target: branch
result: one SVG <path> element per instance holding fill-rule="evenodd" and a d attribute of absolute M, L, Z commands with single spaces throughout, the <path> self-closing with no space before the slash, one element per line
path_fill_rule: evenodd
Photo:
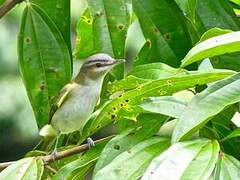
<path fill-rule="evenodd" d="M 8 12 L 16 5 L 24 0 L 6 0 L 0 7 L 0 19 Z"/>
<path fill-rule="evenodd" d="M 73 156 L 71 155 L 77 154 L 84 151 L 88 150 L 89 148 L 88 144 L 84 144 L 79 146 L 78 146 L 70 149 L 58 152 L 56 158 L 55 156 L 55 160 L 52 155 L 48 155 L 44 156 L 41 157 L 44 163 L 44 165 L 46 165 L 56 160 L 62 159 L 66 157 Z M 12 164 L 16 162 L 17 161 L 13 161 L 9 162 L 6 162 L 0 163 L 0 171 L 4 169 Z M 114 137 L 116 135 L 112 135 L 107 137 L 94 141 L 95 144 L 99 144 L 100 143 L 108 140 Z"/>

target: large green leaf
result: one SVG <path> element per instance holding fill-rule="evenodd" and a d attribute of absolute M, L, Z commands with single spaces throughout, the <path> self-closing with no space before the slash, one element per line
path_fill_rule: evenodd
<path fill-rule="evenodd" d="M 159 79 L 165 77 L 182 73 L 186 73 L 186 70 L 182 70 L 180 71 L 176 68 L 174 68 L 163 63 L 148 63 L 150 64 L 145 64 L 137 66 L 131 71 L 127 74 L 140 78 L 147 79 Z"/>
<path fill-rule="evenodd" d="M 240 135 L 240 128 L 238 128 L 233 131 L 227 136 L 222 140 L 226 140 L 232 138 L 239 137 Z"/>
<path fill-rule="evenodd" d="M 139 143 L 126 151 L 123 152 L 115 158 L 112 162 L 108 164 L 102 169 L 97 172 L 96 173 L 93 179 L 97 179 L 97 180 L 101 179 L 105 180 L 107 176 L 107 179 L 115 180 L 119 180 L 123 179 L 124 180 L 137 179 L 142 176 L 142 175 L 149 164 L 153 158 L 161 153 L 169 147 L 170 143 L 169 139 L 167 138 L 157 137 L 153 137 L 151 138 L 146 140 Z"/>
<path fill-rule="evenodd" d="M 201 35 L 207 30 L 216 27 L 238 31 L 240 30 L 240 22 L 229 3 L 225 0 L 211 1 L 213 0 L 199 0 L 198 2 L 197 0 L 196 15 L 196 19 L 195 28 L 198 32 L 200 36 Z M 233 69 L 234 70 L 239 71 L 240 69 L 240 64 L 239 60 L 240 56 L 240 53 L 236 53 L 238 54 L 224 55 L 217 57 L 212 58 L 212 62 L 215 68 Z"/>
<path fill-rule="evenodd" d="M 238 32 L 233 32 L 217 36 L 213 37 L 201 42 L 195 46 L 190 50 L 182 61 L 181 65 L 181 69 L 182 68 L 194 62 L 202 60 L 206 58 L 224 54 L 228 53 L 239 52 L 240 50 L 240 31 L 236 31 Z"/>
<path fill-rule="evenodd" d="M 171 180 L 178 179 L 192 179 L 193 177 L 196 179 L 207 179 L 211 174 L 213 170 L 218 157 L 219 147 L 217 141 L 212 141 L 204 139 L 199 139 L 197 140 L 182 142 L 172 145 L 171 147 L 159 156 L 154 159 L 151 163 L 144 175 L 142 179 L 144 180 L 151 179 L 167 179 Z"/>
<path fill-rule="evenodd" d="M 222 79 L 228 76 L 233 74 L 235 72 L 224 70 L 207 70 L 209 71 L 190 72 L 186 73 L 189 75 L 183 75 L 171 76 L 167 77 L 157 80 L 153 80 L 143 84 L 138 85 L 135 89 L 125 92 L 118 97 L 107 103 L 101 108 L 94 115 L 88 122 L 83 133 L 83 138 L 87 137 L 101 128 L 112 122 L 117 121 L 118 117 L 118 114 L 120 110 L 131 115 L 138 104 L 148 97 L 170 95 L 181 90 L 189 88 L 198 85 L 204 84 Z"/>
<path fill-rule="evenodd" d="M 240 177 L 240 162 L 238 160 L 231 156 L 223 153 L 221 153 L 219 157 L 219 159 L 216 166 L 214 175 L 214 179 L 221 180 L 232 180 L 239 179 Z"/>
<path fill-rule="evenodd" d="M 113 4 L 111 0 L 97 0 L 99 1 L 91 0 L 87 0 L 88 2 L 90 12 L 93 19 L 93 35 L 94 47 L 96 52 L 100 52 L 108 54 L 116 58 L 124 58 L 125 48 L 125 44 L 127 32 L 130 22 L 131 13 L 130 2 L 129 0 L 115 0 Z M 113 69 L 114 75 L 118 78 L 123 78 L 123 64 Z"/>
<path fill-rule="evenodd" d="M 80 18 L 77 25 L 77 31 L 76 46 L 75 50 L 74 55 L 76 58 L 85 58 L 95 53 L 94 42 L 93 30 L 92 23 L 92 18 L 90 15 L 89 9 L 86 9 L 82 16 Z"/>
<path fill-rule="evenodd" d="M 50 17 L 57 26 L 61 33 L 64 39 L 68 46 L 70 52 L 71 52 L 70 25 L 70 0 L 52 0 L 48 1 L 44 0 L 32 0 L 33 3 L 37 5 L 42 9 L 44 10 L 46 14 Z"/>
<path fill-rule="evenodd" d="M 5 169 L 0 173 L 0 179 L 3 180 L 30 180 L 28 179 L 36 180 L 40 180 L 43 173 L 43 171 L 44 167 L 43 162 L 41 159 L 31 158 L 25 158 L 18 161 L 17 161 Z"/>
<path fill-rule="evenodd" d="M 191 46 L 191 42 L 190 39 L 185 22 L 184 16 L 174 1 L 164 0 L 133 0 L 133 8 L 138 18 L 145 37 L 147 41 L 144 50 L 150 48 L 150 51 L 145 60 L 140 62 L 146 63 L 160 61 L 170 65 L 177 68 L 180 64 L 180 60 L 187 53 Z M 135 63 L 139 64 L 138 61 Z"/>
<path fill-rule="evenodd" d="M 201 93 L 195 96 L 189 104 L 181 116 L 173 132 L 172 141 L 175 142 L 186 138 L 193 133 L 205 125 L 213 116 L 217 114 L 221 111 L 226 107 L 239 101 L 240 101 L 240 73 L 237 74 L 217 82 L 211 85 L 205 90 Z"/>
<path fill-rule="evenodd" d="M 56 173 L 53 177 L 53 179 L 59 180 L 57 179 L 69 179 L 71 180 L 75 175 L 77 171 L 78 177 L 79 178 L 84 178 L 85 174 L 85 172 L 91 168 L 96 162 L 104 147 L 106 143 L 105 141 L 104 143 L 98 144 L 85 153 L 81 154 L 77 159 L 69 163 L 62 167 L 58 170 L 57 175 Z M 80 177 L 80 171 L 84 171 Z"/>
<path fill-rule="evenodd" d="M 38 7 L 32 4 L 28 4 L 23 13 L 22 22 L 19 35 L 18 44 L 18 51 L 20 64 L 20 68 L 21 72 L 28 94 L 31 103 L 33 108 L 38 125 L 40 128 L 48 122 L 48 114 L 50 107 L 52 98 L 57 95 L 59 91 L 63 85 L 70 81 L 71 75 L 71 57 L 69 53 L 68 48 L 60 32 L 56 26 L 50 18 Z"/>
<path fill-rule="evenodd" d="M 154 113 L 158 113 L 170 116 L 175 118 L 179 118 L 182 113 L 186 107 L 187 104 L 183 102 L 178 100 L 175 98 L 171 96 L 164 96 L 160 97 L 152 97 L 145 100 L 140 106 L 142 108 L 146 111 Z"/>
<path fill-rule="evenodd" d="M 132 122 L 132 124 L 128 123 L 126 124 L 128 125 L 123 132 L 112 139 L 111 139 L 105 147 L 96 165 L 94 170 L 94 174 L 96 174 L 99 170 L 103 168 L 114 160 L 115 156 L 116 157 L 123 152 L 131 148 L 138 143 L 150 137 L 156 133 L 159 129 L 163 122 L 167 120 L 167 118 L 168 117 L 159 115 L 153 114 L 143 114 L 139 116 L 137 122 Z M 123 120 L 126 121 L 130 121 L 128 120 Z"/>

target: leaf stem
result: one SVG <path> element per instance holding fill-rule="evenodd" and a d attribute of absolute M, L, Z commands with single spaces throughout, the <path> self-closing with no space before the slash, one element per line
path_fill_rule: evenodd
<path fill-rule="evenodd" d="M 6 0 L 0 7 L 0 19 L 8 12 L 19 3 L 20 3 L 24 0 Z"/>
<path fill-rule="evenodd" d="M 42 158 L 44 165 L 47 165 L 52 162 L 56 160 L 62 159 L 66 157 L 73 156 L 71 155 L 77 154 L 81 152 L 85 151 L 89 149 L 89 145 L 87 144 L 82 144 L 84 145 L 77 146 L 70 149 L 58 152 L 55 158 L 51 155 L 48 155 L 40 157 L 41 158 Z M 12 164 L 16 162 L 17 161 L 12 161 L 10 162 L 6 162 L 0 163 L 0 171 L 4 169 Z M 100 143 L 108 140 L 114 137 L 116 135 L 111 135 L 98 140 L 94 141 L 95 144 L 99 144 Z"/>

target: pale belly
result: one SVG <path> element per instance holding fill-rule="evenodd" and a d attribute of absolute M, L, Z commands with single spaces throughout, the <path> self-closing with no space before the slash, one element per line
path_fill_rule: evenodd
<path fill-rule="evenodd" d="M 77 89 L 70 94 L 66 102 L 64 102 L 62 106 L 56 111 L 52 119 L 51 123 L 54 128 L 64 134 L 66 134 L 74 131 L 79 130 L 81 131 L 83 127 L 86 123 L 93 111 L 96 104 L 98 100 L 99 94 L 97 88 L 94 93 L 90 86 L 88 89 L 86 86 L 84 89 L 78 90 Z M 92 92 L 91 94 L 88 92 Z"/>

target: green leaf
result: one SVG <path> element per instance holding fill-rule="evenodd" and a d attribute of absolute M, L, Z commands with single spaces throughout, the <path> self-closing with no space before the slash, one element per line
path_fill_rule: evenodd
<path fill-rule="evenodd" d="M 24 81 L 31 104 L 32 105 L 39 128 L 43 127 L 48 121 L 48 114 L 51 104 L 53 97 L 57 95 L 62 86 L 69 82 L 71 77 L 71 57 L 69 53 L 68 48 L 61 34 L 58 29 L 53 22 L 40 8 L 32 4 L 28 4 L 24 11 L 23 15 L 22 20 L 18 42 L 18 50 L 20 65 L 21 74 Z"/>
<path fill-rule="evenodd" d="M 213 28 L 209 30 L 204 33 L 201 37 L 198 43 L 202 42 L 210 38 L 221 35 L 233 32 L 232 30 L 217 28 Z"/>
<path fill-rule="evenodd" d="M 219 149 L 219 146 L 216 140 L 212 142 L 208 140 L 204 139 L 197 139 L 197 140 L 182 142 L 173 145 L 167 150 L 159 156 L 154 159 L 151 163 L 144 175 L 142 179 L 144 180 L 151 179 L 189 179 L 189 177 L 198 179 L 204 179 L 209 176 L 210 176 L 216 162 Z"/>
<path fill-rule="evenodd" d="M 92 23 L 92 18 L 90 15 L 89 9 L 86 9 L 82 16 L 80 18 L 77 24 L 77 33 L 76 44 L 76 48 L 74 54 L 75 57 L 81 59 L 81 58 L 85 58 L 95 53 L 94 42 L 93 30 Z"/>
<path fill-rule="evenodd" d="M 227 136 L 222 140 L 224 141 L 231 138 L 239 137 L 240 135 L 240 128 L 238 128 L 233 131 Z"/>
<path fill-rule="evenodd" d="M 224 78 L 228 76 L 233 74 L 235 72 L 224 70 L 207 70 L 209 71 L 188 72 L 187 75 L 183 75 L 171 76 L 167 77 L 157 80 L 153 80 L 149 82 L 142 84 L 138 85 L 135 89 L 125 92 L 123 94 L 102 106 L 98 112 L 96 112 L 94 116 L 90 118 L 84 129 L 83 133 L 83 137 L 89 137 L 93 133 L 110 123 L 118 120 L 118 113 L 120 110 L 124 110 L 131 114 L 134 112 L 134 108 L 138 105 L 145 99 L 149 97 L 168 95 L 170 95 L 181 90 L 189 88 L 194 86 L 216 81 Z"/>
<path fill-rule="evenodd" d="M 219 157 L 219 159 L 216 166 L 214 175 L 214 179 L 224 180 L 228 179 L 230 180 L 239 179 L 240 177 L 240 162 L 238 160 L 231 156 L 223 153 L 221 153 Z"/>
<path fill-rule="evenodd" d="M 197 155 L 192 161 L 184 172 L 182 176 L 181 175 L 181 180 L 186 180 L 191 179 L 194 177 L 196 179 L 208 179 L 208 178 L 212 173 L 214 169 L 216 163 L 218 159 L 218 156 L 220 149 L 218 142 L 215 140 L 203 147 L 199 153 Z"/>
<path fill-rule="evenodd" d="M 180 64 L 180 60 L 187 53 L 191 46 L 191 41 L 187 29 L 184 17 L 177 5 L 174 1 L 164 0 L 147 0 L 149 1 L 141 0 L 133 0 L 133 7 L 134 11 L 138 17 L 144 35 L 146 39 L 146 44 L 143 49 L 147 50 L 149 47 L 151 52 L 147 55 L 145 60 L 140 62 L 147 63 L 154 62 L 158 61 L 163 62 L 174 67 L 178 67 Z"/>
<path fill-rule="evenodd" d="M 130 22 L 131 13 L 130 2 L 129 0 L 115 0 L 113 4 L 111 0 L 97 0 L 99 1 L 91 0 L 87 0 L 88 2 L 90 12 L 93 19 L 93 39 L 94 43 L 95 51 L 108 54 L 115 58 L 124 58 L 125 48 L 125 44 L 127 32 Z M 114 67 L 113 73 L 118 79 L 123 78 L 123 71 L 124 73 L 123 65 Z"/>
<path fill-rule="evenodd" d="M 134 146 L 126 151 L 123 152 L 114 159 L 113 160 L 113 161 L 97 172 L 93 179 L 106 179 L 106 176 L 107 177 L 112 180 L 131 179 L 137 179 L 141 177 L 148 165 L 154 157 L 158 155 L 168 148 L 170 144 L 170 142 L 168 138 L 157 137 L 153 137 L 151 138 L 143 141 Z"/>
<path fill-rule="evenodd" d="M 43 173 L 43 171 L 44 167 L 43 162 L 41 159 L 31 158 L 26 158 L 19 160 L 14 163 L 5 169 L 0 173 L 0 179 L 14 180 L 18 179 L 25 180 L 33 179 L 31 180 L 40 180 Z"/>
<path fill-rule="evenodd" d="M 197 30 L 199 35 L 201 35 L 206 31 L 212 28 L 219 27 L 217 28 L 230 29 L 236 31 L 240 31 L 240 23 L 228 1 L 224 0 L 213 1 L 211 0 L 205 0 L 203 1 L 197 1 L 195 30 L 196 29 Z M 218 57 L 211 58 L 211 62 L 213 63 L 214 68 L 231 69 L 236 71 L 240 71 L 240 63 L 239 59 L 240 57 L 240 53 L 236 53 L 234 54 L 230 54 L 222 55 Z"/>
<path fill-rule="evenodd" d="M 183 113 L 180 117 L 178 122 L 173 132 L 172 141 L 175 142 L 179 141 L 188 137 L 193 133 L 202 127 L 215 115 L 222 111 L 226 107 L 239 101 L 240 101 L 240 72 L 230 77 L 217 82 L 211 85 L 205 90 L 193 98 Z"/>
<path fill-rule="evenodd" d="M 0 5 L 1 5 L 7 0 L 0 0 Z"/>
<path fill-rule="evenodd" d="M 173 67 L 166 65 L 168 64 L 160 63 L 148 63 L 150 64 L 145 64 L 137 66 L 130 72 L 129 71 L 129 75 L 131 75 L 139 78 L 148 79 L 158 79 L 172 75 L 174 75 L 182 73 L 186 73 L 186 70 L 183 70 L 179 71 L 179 69 L 175 68 L 171 68 Z"/>
<path fill-rule="evenodd" d="M 32 4 L 33 3 L 39 6 L 51 19 L 56 25 L 61 33 L 69 49 L 70 55 L 71 53 L 71 48 L 70 25 L 70 1 L 68 0 L 52 0 L 48 1 L 44 0 L 32 0 Z"/>
<path fill-rule="evenodd" d="M 77 171 L 78 177 L 78 178 L 85 178 L 84 177 L 87 170 L 88 170 L 94 165 L 102 151 L 106 143 L 105 141 L 104 143 L 98 144 L 96 145 L 85 153 L 83 153 L 75 160 L 69 163 L 62 167 L 58 170 L 57 175 L 56 173 L 53 177 L 53 179 L 59 180 L 57 179 L 72 179 L 73 177 L 76 173 Z M 81 171 L 85 171 L 81 174 L 81 177 L 79 175 L 79 174 Z"/>
<path fill-rule="evenodd" d="M 175 0 L 178 5 L 184 13 L 185 17 L 186 15 L 192 23 L 195 23 L 196 10 L 197 0 Z"/>
<path fill-rule="evenodd" d="M 143 110 L 154 113 L 157 113 L 169 116 L 176 118 L 179 118 L 182 113 L 186 107 L 187 104 L 183 102 L 178 100 L 175 98 L 171 96 L 164 96 L 162 97 L 152 97 L 147 99 L 141 103 L 140 107 L 144 109 Z"/>
<path fill-rule="evenodd" d="M 103 168 L 114 160 L 115 156 L 116 157 L 123 152 L 131 148 L 138 143 L 152 136 L 157 132 L 164 121 L 166 121 L 167 117 L 165 116 L 158 115 L 154 114 L 141 114 L 141 115 L 137 117 L 137 122 L 132 122 L 132 124 L 127 123 L 128 126 L 126 128 L 123 132 L 112 139 L 111 139 L 105 147 L 96 165 L 94 170 L 94 174 L 96 174 L 99 170 Z M 128 121 L 129 123 L 129 120 L 125 120 L 123 121 Z"/>
<path fill-rule="evenodd" d="M 236 31 L 238 32 L 233 32 L 216 36 L 199 43 L 190 50 L 182 61 L 182 62 L 180 67 L 182 68 L 192 63 L 211 57 L 221 55 L 228 53 L 239 52 L 240 50 L 240 31 Z"/>

